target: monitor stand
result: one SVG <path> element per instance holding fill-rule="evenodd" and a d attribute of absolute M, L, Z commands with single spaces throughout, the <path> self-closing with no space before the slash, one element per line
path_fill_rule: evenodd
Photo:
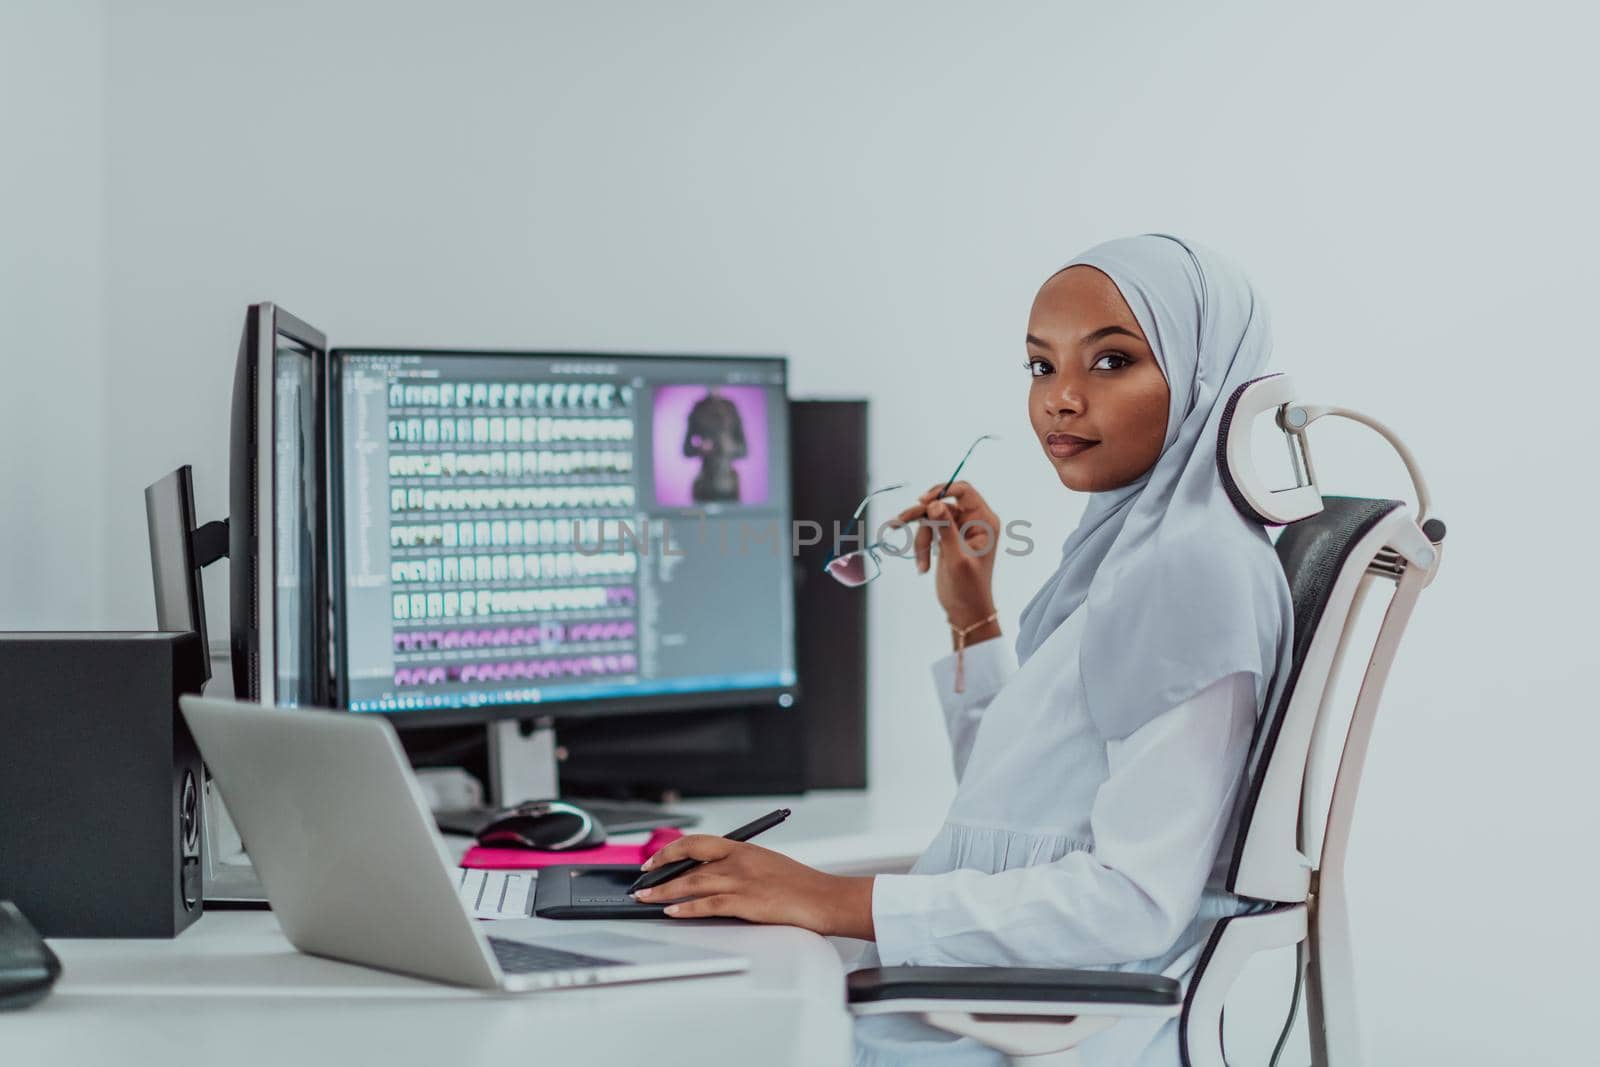
<path fill-rule="evenodd" d="M 264 908 L 268 906 L 265 890 L 217 789 L 208 774 L 204 790 L 204 827 L 206 842 L 203 871 L 204 905 L 207 910 L 223 910 L 247 908 Z"/>
<path fill-rule="evenodd" d="M 474 836 L 505 808 L 529 800 L 559 798 L 559 756 L 552 719 L 540 719 L 528 723 L 511 719 L 487 724 L 487 728 L 490 807 L 434 812 L 436 822 L 441 831 Z M 672 811 L 652 802 L 636 800 L 623 801 L 564 797 L 588 811 L 604 825 L 609 833 L 622 833 L 666 826 L 684 828 L 698 824 L 698 816 Z"/>

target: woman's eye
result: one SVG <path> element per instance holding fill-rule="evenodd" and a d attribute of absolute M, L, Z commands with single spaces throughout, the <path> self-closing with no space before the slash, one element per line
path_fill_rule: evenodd
<path fill-rule="evenodd" d="M 1042 360 L 1035 358 L 1029 358 L 1024 361 L 1024 367 L 1028 370 L 1030 377 L 1041 377 L 1050 373 L 1052 369 L 1049 364 Z"/>
<path fill-rule="evenodd" d="M 1113 352 L 1100 356 L 1093 365 L 1091 369 L 1117 370 L 1130 364 L 1134 361 L 1121 353 Z M 1108 361 L 1113 361 L 1110 366 L 1106 365 Z"/>

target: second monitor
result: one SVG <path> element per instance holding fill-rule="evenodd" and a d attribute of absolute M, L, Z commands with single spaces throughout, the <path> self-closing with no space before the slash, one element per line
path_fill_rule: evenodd
<path fill-rule="evenodd" d="M 792 704 L 795 689 L 786 368 L 784 359 L 337 348 L 332 354 L 332 520 L 339 706 L 414 724 L 554 717 L 759 703 Z"/>

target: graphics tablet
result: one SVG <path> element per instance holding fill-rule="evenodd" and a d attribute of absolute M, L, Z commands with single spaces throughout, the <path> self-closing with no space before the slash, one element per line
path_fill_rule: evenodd
<path fill-rule="evenodd" d="M 665 919 L 664 906 L 674 901 L 641 903 L 628 896 L 628 888 L 640 874 L 637 865 L 546 866 L 540 871 L 535 892 L 534 914 L 539 917 L 557 919 Z"/>

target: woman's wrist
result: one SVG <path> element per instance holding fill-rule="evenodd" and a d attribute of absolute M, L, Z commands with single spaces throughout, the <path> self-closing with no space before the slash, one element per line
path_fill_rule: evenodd
<path fill-rule="evenodd" d="M 970 648 L 979 643 L 1001 636 L 1002 630 L 997 620 L 992 620 L 975 628 L 968 633 L 963 641 L 957 638 L 956 634 L 952 631 L 952 650 L 963 648 Z"/>
<path fill-rule="evenodd" d="M 996 611 L 992 605 L 985 610 L 962 611 L 948 616 L 947 621 L 950 629 L 951 645 L 953 650 L 969 647 L 986 640 L 1000 636 L 1001 631 Z"/>
<path fill-rule="evenodd" d="M 873 876 L 832 876 L 836 881 L 829 896 L 832 907 L 824 930 L 818 931 L 826 935 L 849 937 L 867 940 L 875 940 L 872 905 Z"/>

